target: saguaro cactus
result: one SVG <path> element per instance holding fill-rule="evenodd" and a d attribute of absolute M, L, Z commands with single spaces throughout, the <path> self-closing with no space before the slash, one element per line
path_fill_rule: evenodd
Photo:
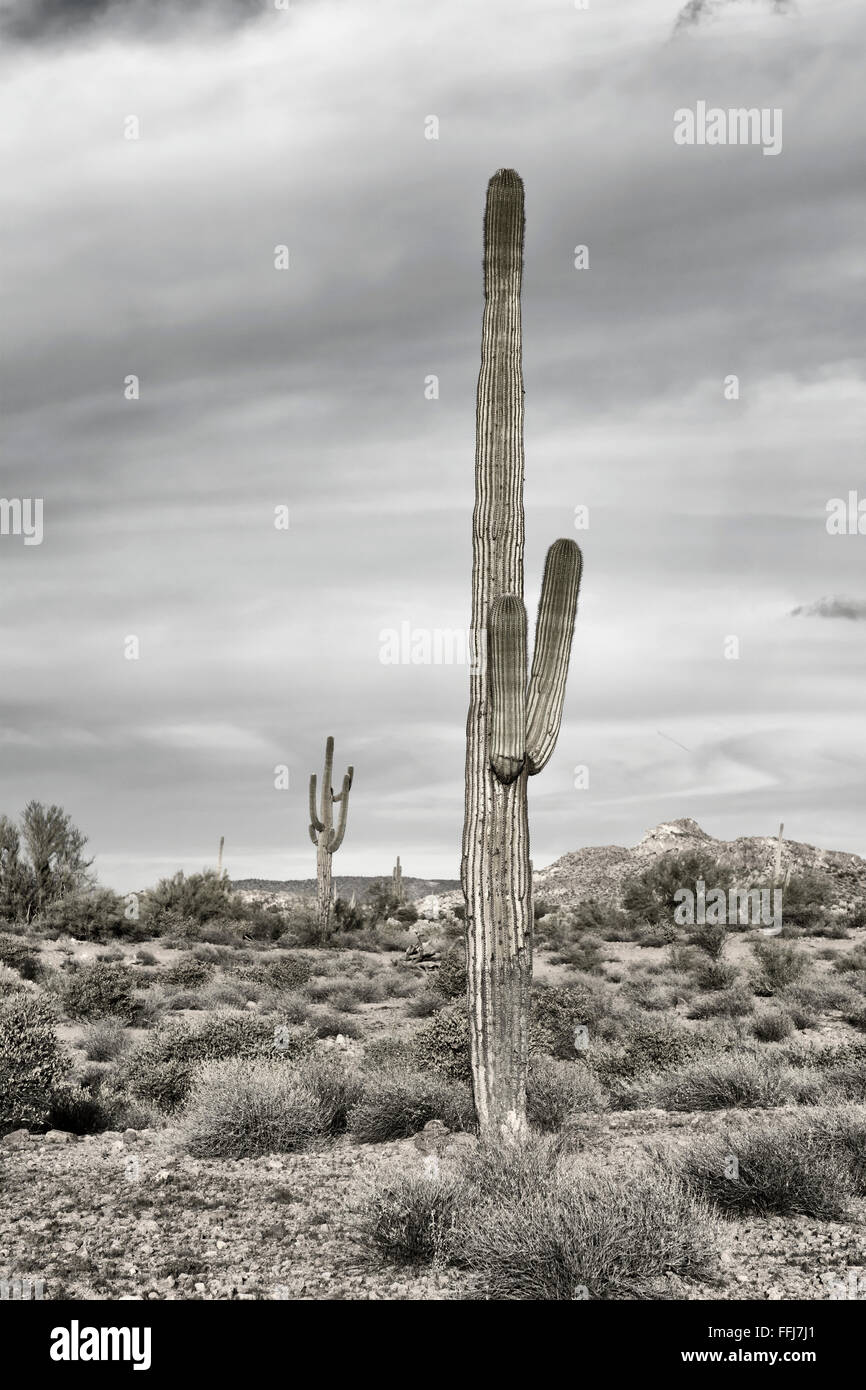
<path fill-rule="evenodd" d="M 310 826 L 309 831 L 312 842 L 317 846 L 317 900 L 319 928 L 323 936 L 328 934 L 332 904 L 331 857 L 341 846 L 346 828 L 349 794 L 353 779 L 353 767 L 349 767 L 343 781 L 341 793 L 335 795 L 331 784 L 333 764 L 334 740 L 330 735 L 326 742 L 325 760 L 319 814 L 316 809 L 316 774 L 311 774 L 309 791 Z M 340 802 L 339 824 L 334 828 L 333 807 Z"/>
<path fill-rule="evenodd" d="M 526 781 L 550 759 L 559 732 L 581 570 L 581 554 L 575 542 L 564 538 L 551 545 L 545 564 L 531 674 L 527 685 L 527 621 L 523 602 L 524 482 L 522 348 L 520 300 L 524 225 L 523 184 L 515 170 L 500 170 L 489 182 L 484 227 L 484 274 L 485 302 L 477 399 L 471 626 L 476 649 L 488 657 L 472 666 L 467 727 L 465 815 L 461 874 L 466 910 L 471 1059 L 475 1101 L 481 1136 L 519 1135 L 525 1131 L 529 996 L 532 962 L 532 914 Z"/>
<path fill-rule="evenodd" d="M 392 872 L 392 886 L 393 894 L 399 903 L 404 901 L 404 892 L 402 870 L 399 854 L 396 860 L 396 864 Z"/>

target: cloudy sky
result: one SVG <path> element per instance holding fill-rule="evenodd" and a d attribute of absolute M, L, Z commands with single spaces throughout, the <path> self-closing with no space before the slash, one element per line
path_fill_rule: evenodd
<path fill-rule="evenodd" d="M 563 728 L 553 760 L 529 788 L 535 866 L 584 844 L 633 843 L 657 821 L 691 815 L 716 836 L 771 833 L 866 854 L 866 536 L 827 534 L 827 501 L 865 493 L 863 7 L 854 0 L 716 4 L 672 41 L 681 0 L 452 0 L 302 0 L 193 5 L 0 0 L 0 140 L 4 288 L 0 497 L 45 499 L 42 545 L 0 535 L 0 811 L 16 813 L 30 797 L 62 804 L 90 838 L 102 881 L 125 890 L 214 860 L 221 833 L 232 876 L 299 877 L 314 872 L 305 793 L 329 732 L 337 739 L 335 781 L 350 761 L 356 770 L 339 873 L 386 873 L 399 852 L 407 874 L 454 876 L 458 870 L 468 673 L 460 666 L 382 664 L 384 629 L 465 629 L 469 616 L 475 395 L 482 305 L 481 222 L 486 181 L 499 166 L 517 167 L 526 185 L 525 325 L 527 606 L 534 610 L 546 546 L 559 534 L 581 541 L 586 567 Z M 673 111 L 699 103 L 782 110 L 783 150 L 675 145 Z M 589 529 L 574 531 L 575 507 L 589 507 Z M 140 400 L 124 399 L 129 375 L 140 378 Z M 573 268 L 578 244 L 589 246 L 589 268 Z M 289 790 L 273 786 L 279 764 L 290 768 Z M 289 246 L 289 270 L 274 268 L 278 245 Z M 274 527 L 277 506 L 289 507 L 289 530 Z M 739 400 L 724 398 L 729 375 L 739 377 Z"/>

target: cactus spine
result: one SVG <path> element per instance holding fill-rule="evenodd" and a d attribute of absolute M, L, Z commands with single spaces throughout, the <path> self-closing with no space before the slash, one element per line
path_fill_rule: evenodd
<path fill-rule="evenodd" d="M 324 937 L 329 934 L 331 909 L 333 902 L 331 859 L 342 843 L 346 828 L 349 794 L 353 778 L 353 767 L 349 767 L 343 781 L 341 793 L 335 795 L 331 784 L 333 767 L 334 739 L 330 735 L 326 742 L 325 761 L 319 814 L 316 808 L 316 774 L 311 775 L 309 788 L 310 836 L 317 849 L 317 903 L 319 930 Z M 333 806 L 340 803 L 339 824 L 334 828 Z"/>
<path fill-rule="evenodd" d="M 392 884 L 393 896 L 398 902 L 402 903 L 404 899 L 404 893 L 402 869 L 399 854 L 396 860 L 396 864 L 392 872 Z"/>
<path fill-rule="evenodd" d="M 520 300 L 524 222 L 522 181 L 514 170 L 499 170 L 488 186 L 484 230 L 485 301 L 477 397 L 471 629 L 477 648 L 488 656 L 472 668 L 467 733 L 465 812 L 461 876 L 465 901 L 473 1090 L 481 1135 L 496 1137 L 524 1134 L 532 946 L 531 874 L 527 808 L 527 780 L 549 760 L 559 732 L 581 570 L 580 550 L 572 540 L 556 540 L 546 558 L 531 674 L 527 685 L 527 621 L 523 602 L 524 484 L 522 347 Z"/>

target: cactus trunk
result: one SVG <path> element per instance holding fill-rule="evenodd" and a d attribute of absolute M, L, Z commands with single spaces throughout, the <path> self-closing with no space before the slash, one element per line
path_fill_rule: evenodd
<path fill-rule="evenodd" d="M 353 779 L 353 769 L 350 765 L 344 778 L 341 793 L 335 795 L 331 784 L 333 764 L 334 740 L 329 736 L 326 742 L 325 762 L 319 811 L 316 804 L 316 773 L 311 776 L 309 790 L 310 824 L 309 831 L 311 840 L 317 847 L 317 910 L 319 933 L 325 939 L 330 933 L 330 916 L 333 903 L 332 880 L 332 856 L 341 846 L 346 829 L 349 795 Z M 340 803 L 339 823 L 335 830 L 333 823 L 333 806 Z"/>
<path fill-rule="evenodd" d="M 466 804 L 461 875 L 466 902 L 471 1056 L 476 1111 L 481 1134 L 520 1133 L 525 1129 L 525 1095 L 528 1060 L 528 1003 L 531 974 L 531 891 L 525 766 L 508 784 L 498 780 L 490 761 L 487 638 L 491 605 L 506 594 L 523 595 L 523 390 L 520 299 L 524 220 L 522 182 L 513 171 L 500 171 L 489 184 L 485 220 L 485 302 L 477 399 L 471 626 L 480 659 L 472 671 L 467 725 Z"/>
<path fill-rule="evenodd" d="M 526 780 L 549 759 L 559 729 L 580 575 L 580 553 L 572 540 L 558 541 L 547 555 L 531 680 L 526 682 L 526 617 L 523 603 L 524 483 L 522 346 L 520 301 L 524 221 L 522 181 L 513 170 L 500 170 L 489 183 L 484 228 L 485 301 L 477 398 L 471 628 L 476 649 L 484 658 L 471 669 L 467 736 L 465 812 L 461 877 L 465 900 L 471 1062 L 474 1096 L 480 1134 L 488 1138 L 519 1137 L 526 1133 L 526 1085 L 529 1050 L 529 998 L 532 964 L 532 904 Z"/>

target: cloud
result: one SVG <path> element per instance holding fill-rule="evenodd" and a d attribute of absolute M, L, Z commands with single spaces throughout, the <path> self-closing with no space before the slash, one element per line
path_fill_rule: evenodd
<path fill-rule="evenodd" d="M 0 61 L 0 152 L 16 195 L 4 212 L 8 356 L 4 369 L 4 496 L 44 497 L 44 544 L 0 536 L 4 806 L 11 813 L 32 797 L 65 804 L 120 887 L 137 886 L 141 862 L 199 865 L 225 833 L 232 873 L 312 873 L 304 799 L 328 732 L 357 773 L 339 871 L 386 873 L 399 851 L 407 871 L 453 877 L 459 856 L 468 675 L 462 668 L 383 666 L 378 635 L 384 627 L 465 628 L 469 609 L 475 396 L 481 321 L 480 233 L 485 181 L 503 163 L 520 168 L 528 191 L 523 313 L 526 398 L 526 607 L 534 615 L 546 547 L 588 506 L 583 587 L 562 734 L 555 758 L 531 787 L 534 861 L 599 840 L 632 843 L 656 820 L 688 814 L 729 835 L 785 817 L 806 841 L 862 849 L 866 812 L 854 795 L 866 758 L 852 731 L 862 708 L 862 644 L 856 625 L 786 623 L 805 593 L 856 593 L 863 565 L 856 546 L 826 535 L 826 497 L 846 495 L 861 479 L 866 400 L 857 294 L 865 200 L 856 147 L 866 20 L 857 6 L 812 4 L 796 24 L 667 45 L 677 5 L 657 0 L 578 10 L 485 0 L 420 7 L 384 0 L 372 9 L 321 1 L 222 30 L 179 5 L 166 43 L 136 24 L 151 6 L 114 6 L 63 40 L 6 45 Z M 783 106 L 784 153 L 674 147 L 672 112 L 702 96 L 723 106 Z M 838 742 L 838 796 L 798 770 Z M 729 743 L 782 728 L 764 750 Z M 575 792 L 573 767 L 590 765 L 590 790 Z M 290 246 L 290 270 L 274 270 L 275 245 Z M 274 764 L 290 767 L 289 791 L 274 788 Z M 123 398 L 127 374 L 140 376 L 140 400 Z M 428 113 L 440 116 L 440 140 L 423 138 Z M 574 270 L 574 245 L 586 243 L 590 268 Z M 289 530 L 274 529 L 275 506 L 289 506 Z M 724 399 L 727 374 L 739 375 L 739 400 Z M 128 114 L 140 117 L 140 139 L 123 138 Z M 140 637 L 140 660 L 124 658 L 127 635 Z M 424 398 L 427 375 L 439 377 L 439 399 Z"/>
<path fill-rule="evenodd" d="M 791 616 L 824 618 L 829 619 L 845 619 L 853 621 L 866 621 L 866 600 L 836 596 L 826 596 L 810 604 L 798 606 L 791 611 Z"/>

